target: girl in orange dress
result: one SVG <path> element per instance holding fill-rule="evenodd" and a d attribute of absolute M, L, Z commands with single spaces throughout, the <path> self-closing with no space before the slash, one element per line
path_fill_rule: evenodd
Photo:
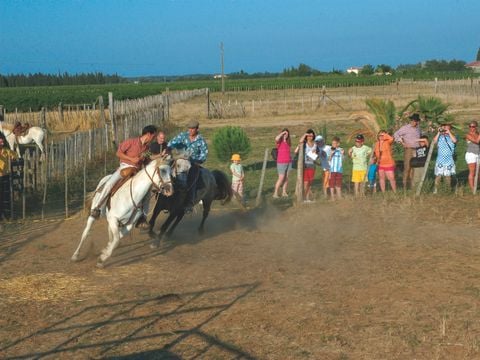
<path fill-rule="evenodd" d="M 377 136 L 378 141 L 376 142 L 374 150 L 374 154 L 377 161 L 378 167 L 379 181 L 380 187 L 382 192 L 385 192 L 386 184 L 385 177 L 389 180 L 393 192 L 396 192 L 396 183 L 394 174 L 395 168 L 395 162 L 392 155 L 392 146 L 394 138 L 388 134 L 385 130 L 380 130 Z"/>

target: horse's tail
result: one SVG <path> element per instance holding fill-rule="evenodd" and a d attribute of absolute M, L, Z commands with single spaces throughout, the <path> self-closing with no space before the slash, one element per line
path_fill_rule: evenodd
<path fill-rule="evenodd" d="M 222 205 L 230 201 L 233 195 L 233 192 L 231 186 L 230 180 L 224 172 L 217 170 L 213 170 L 212 173 L 215 179 L 217 185 L 216 189 L 215 200 L 222 200 Z"/>

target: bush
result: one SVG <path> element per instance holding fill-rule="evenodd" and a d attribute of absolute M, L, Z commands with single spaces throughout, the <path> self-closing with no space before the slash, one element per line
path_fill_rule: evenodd
<path fill-rule="evenodd" d="M 232 154 L 237 153 L 242 157 L 242 159 L 247 157 L 251 150 L 251 144 L 247 135 L 243 129 L 239 127 L 227 126 L 219 129 L 214 133 L 212 141 L 214 149 L 218 159 L 222 162 L 229 162 Z"/>

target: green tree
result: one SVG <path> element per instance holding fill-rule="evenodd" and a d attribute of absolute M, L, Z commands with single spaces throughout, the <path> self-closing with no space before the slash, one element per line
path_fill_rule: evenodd
<path fill-rule="evenodd" d="M 247 157 L 251 150 L 251 144 L 246 132 L 242 128 L 233 126 L 228 126 L 218 129 L 214 134 L 212 140 L 214 150 L 218 159 L 222 162 L 229 162 L 232 154 L 237 153 L 243 158 Z"/>
<path fill-rule="evenodd" d="M 385 74 L 386 73 L 393 73 L 393 71 L 392 67 L 386 64 L 381 64 L 377 66 L 375 71 L 379 73 Z"/>
<path fill-rule="evenodd" d="M 480 61 L 480 47 L 477 52 L 476 61 Z"/>
<path fill-rule="evenodd" d="M 362 75 L 372 75 L 374 72 L 374 68 L 371 64 L 367 64 L 363 66 L 361 72 Z"/>

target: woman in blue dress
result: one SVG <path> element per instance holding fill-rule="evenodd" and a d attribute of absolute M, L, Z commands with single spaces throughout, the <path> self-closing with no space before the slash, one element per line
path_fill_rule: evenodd
<path fill-rule="evenodd" d="M 432 142 L 437 143 L 437 157 L 435 165 L 435 182 L 434 193 L 437 193 L 442 176 L 444 181 L 450 188 L 451 184 L 451 176 L 456 174 L 454 154 L 457 139 L 451 131 L 451 123 L 443 123 L 440 127 Z"/>

